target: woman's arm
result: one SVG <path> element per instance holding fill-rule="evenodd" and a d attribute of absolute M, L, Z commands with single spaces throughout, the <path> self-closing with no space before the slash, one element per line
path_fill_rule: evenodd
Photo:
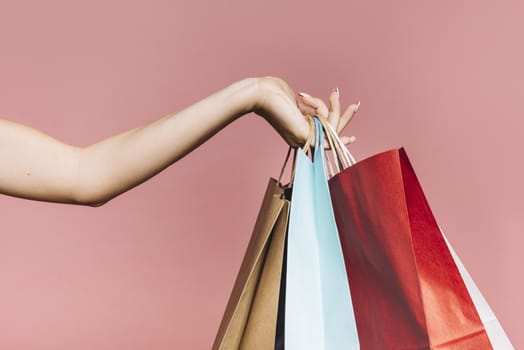
<path fill-rule="evenodd" d="M 191 151 L 238 117 L 252 110 L 257 92 L 256 78 L 249 78 L 234 83 L 220 90 L 177 113 L 173 113 L 149 123 L 110 137 L 84 148 L 75 147 L 61 142 L 31 127 L 0 119 L 0 193 L 36 200 L 98 206 L 150 178 Z"/>
<path fill-rule="evenodd" d="M 291 146 L 303 145 L 309 133 L 309 126 L 298 106 L 293 92 L 282 79 L 271 77 L 242 79 L 178 112 L 167 115 L 157 120 L 113 136 L 84 148 L 65 144 L 37 130 L 24 125 L 0 119 L 0 193 L 22 198 L 44 201 L 99 206 L 152 177 L 190 152 L 237 118 L 253 111 L 267 119 Z"/>

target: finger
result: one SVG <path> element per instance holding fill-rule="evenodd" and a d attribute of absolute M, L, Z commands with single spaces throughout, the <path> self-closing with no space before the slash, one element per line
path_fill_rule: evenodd
<path fill-rule="evenodd" d="M 330 95 L 329 100 L 329 109 L 330 109 L 328 117 L 328 122 L 332 125 L 335 130 L 338 130 L 338 126 L 340 118 L 340 98 L 339 89 L 335 88 Z"/>
<path fill-rule="evenodd" d="M 354 136 L 341 136 L 340 139 L 344 145 L 348 145 L 353 143 L 356 142 L 356 137 Z M 324 140 L 324 146 L 325 150 L 331 150 L 331 148 L 329 142 L 326 140 Z"/>
<path fill-rule="evenodd" d="M 340 139 L 344 145 L 346 145 L 354 143 L 356 141 L 356 137 L 354 136 L 341 136 Z M 324 143 L 324 147 L 326 150 L 330 150 L 331 148 L 328 141 L 326 139 Z"/>
<path fill-rule="evenodd" d="M 300 102 L 298 106 L 299 110 L 301 111 L 303 115 L 307 115 L 311 116 L 315 114 L 315 109 L 310 106 L 303 104 L 305 103 Z"/>
<path fill-rule="evenodd" d="M 322 117 L 327 118 L 329 112 L 328 108 L 321 99 L 313 97 L 305 93 L 301 92 L 299 94 L 302 98 L 303 103 L 311 107 L 315 110 L 315 114 L 317 114 Z"/>
<path fill-rule="evenodd" d="M 354 136 L 349 137 L 347 136 L 343 136 L 340 138 L 343 143 L 347 145 L 348 144 L 354 143 L 356 141 L 356 137 Z"/>
<path fill-rule="evenodd" d="M 355 114 L 358 110 L 360 106 L 360 102 L 359 100 L 356 104 L 352 104 L 347 108 L 342 116 L 341 116 L 338 127 L 337 132 L 339 135 L 342 131 L 348 124 L 352 119 Z"/>

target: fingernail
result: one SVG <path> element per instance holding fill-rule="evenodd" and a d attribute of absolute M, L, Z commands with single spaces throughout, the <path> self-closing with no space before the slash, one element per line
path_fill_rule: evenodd
<path fill-rule="evenodd" d="M 339 94 L 340 96 L 339 89 L 339 88 L 337 87 L 334 89 L 338 96 Z"/>
<path fill-rule="evenodd" d="M 312 97 L 308 94 L 303 92 L 299 92 L 298 94 L 303 97 L 305 96 L 306 97 Z"/>
<path fill-rule="evenodd" d="M 357 112 L 360 106 L 360 100 L 358 100 L 356 105 L 355 112 Z"/>

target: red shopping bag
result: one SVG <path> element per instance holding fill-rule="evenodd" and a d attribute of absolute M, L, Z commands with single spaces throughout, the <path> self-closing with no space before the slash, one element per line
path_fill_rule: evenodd
<path fill-rule="evenodd" d="M 329 184 L 335 216 L 345 259 L 360 342 L 362 349 L 492 349 L 489 339 L 456 265 L 443 237 L 404 149 L 400 148 L 379 153 L 348 167 L 330 179 Z"/>

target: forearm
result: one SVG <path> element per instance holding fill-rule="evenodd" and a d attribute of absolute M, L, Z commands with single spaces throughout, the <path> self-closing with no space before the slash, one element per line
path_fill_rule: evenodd
<path fill-rule="evenodd" d="M 108 138 L 85 148 L 81 151 L 78 167 L 76 198 L 78 202 L 99 205 L 147 180 L 190 152 L 237 118 L 242 115 L 251 111 L 257 89 L 256 78 L 250 78 L 236 82 L 217 92 L 178 112 L 170 114 L 147 124 Z"/>

